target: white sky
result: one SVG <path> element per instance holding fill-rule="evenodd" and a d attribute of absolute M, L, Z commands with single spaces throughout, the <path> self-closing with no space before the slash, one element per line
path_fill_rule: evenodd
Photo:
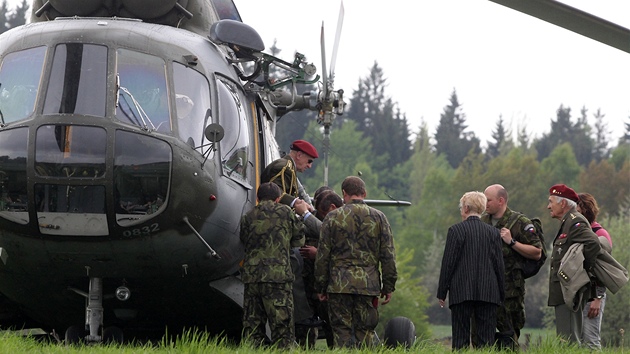
<path fill-rule="evenodd" d="M 560 104 L 571 107 L 574 120 L 578 117 L 583 106 L 589 109 L 589 121 L 593 124 L 592 113 L 601 108 L 615 144 L 630 116 L 630 54 L 486 0 L 435 0 L 405 1 L 344 0 L 345 14 L 335 72 L 335 87 L 344 89 L 348 102 L 360 79 L 366 77 L 375 60 L 383 70 L 389 84 L 386 91 L 406 114 L 412 131 L 416 133 L 422 119 L 426 121 L 433 136 L 444 107 L 448 104 L 452 90 L 456 89 L 470 128 L 486 144 L 500 114 L 515 133 L 524 124 L 530 133 L 539 136 L 550 129 L 550 122 Z M 307 59 L 321 69 L 320 36 L 322 21 L 325 25 L 326 55 L 330 62 L 341 0 L 234 0 L 243 20 L 258 31 L 268 50 L 276 39 L 283 60 L 291 61 L 296 50 L 306 55 Z M 568 4 L 628 28 L 630 24 L 630 0 L 562 0 Z M 7 0 L 10 9 L 22 0 Z"/>
<path fill-rule="evenodd" d="M 365 77 L 376 60 L 389 83 L 385 94 L 394 99 L 406 114 L 412 131 L 416 132 L 423 118 L 428 124 L 433 136 L 441 114 L 455 88 L 470 127 L 485 145 L 501 114 L 514 133 L 525 124 L 529 132 L 537 136 L 550 130 L 550 122 L 560 104 L 571 107 L 574 123 L 584 105 L 589 111 L 589 122 L 593 125 L 592 113 L 601 108 L 616 145 L 630 114 L 630 54 L 626 53 L 540 20 L 486 0 L 436 0 L 404 1 L 344 0 L 345 14 L 337 59 L 335 87 L 344 89 L 349 100 L 360 79 Z M 234 0 L 244 21 L 258 31 L 268 49 L 276 39 L 283 59 L 290 61 L 296 49 L 304 55 L 321 69 L 320 36 L 322 20 L 325 26 L 326 54 L 330 61 L 341 0 Z M 630 27 L 630 0 L 565 0 L 566 3 L 626 27 Z"/>

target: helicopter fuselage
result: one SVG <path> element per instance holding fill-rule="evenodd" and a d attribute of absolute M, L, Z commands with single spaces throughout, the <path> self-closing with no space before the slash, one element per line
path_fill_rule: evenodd
<path fill-rule="evenodd" d="M 260 169 L 278 154 L 267 119 L 257 105 L 255 95 L 245 92 L 223 49 L 202 36 L 182 29 L 134 20 L 106 18 L 68 18 L 29 24 L 3 34 L 0 41 L 0 108 L 3 122 L 0 131 L 0 293 L 30 319 L 47 328 L 62 328 L 85 322 L 85 297 L 89 297 L 88 278 L 102 279 L 104 324 L 133 328 L 169 326 L 201 326 L 219 332 L 239 334 L 242 287 L 237 273 L 243 254 L 237 231 L 241 214 L 255 205 L 255 189 Z M 213 122 L 226 130 L 221 142 L 209 141 L 203 130 Z M 127 301 L 120 301 L 114 293 L 121 286 L 131 291 Z"/>

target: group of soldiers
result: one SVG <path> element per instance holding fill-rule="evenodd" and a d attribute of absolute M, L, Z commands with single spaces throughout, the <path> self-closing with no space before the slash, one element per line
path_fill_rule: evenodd
<path fill-rule="evenodd" d="M 257 345 L 266 343 L 265 323 L 269 323 L 271 344 L 281 348 L 292 348 L 297 342 L 311 348 L 318 336 L 317 327 L 322 324 L 329 347 L 346 347 L 371 346 L 379 342 L 375 330 L 378 320 L 379 296 L 385 305 L 390 301 L 397 277 L 392 230 L 384 213 L 367 205 L 364 200 L 367 195 L 365 184 L 359 177 L 349 176 L 342 183 L 342 197 L 327 187 L 317 189 L 312 203 L 295 174 L 311 167 L 318 154 L 314 146 L 305 140 L 296 140 L 291 145 L 289 154 L 269 164 L 263 172 L 257 193 L 258 205 L 241 218 L 240 238 L 246 250 L 241 277 L 245 285 L 243 323 L 244 338 Z"/>

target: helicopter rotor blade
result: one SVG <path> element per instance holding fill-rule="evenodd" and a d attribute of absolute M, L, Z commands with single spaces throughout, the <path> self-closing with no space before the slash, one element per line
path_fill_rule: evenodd
<path fill-rule="evenodd" d="M 323 21 L 322 21 L 321 33 L 320 38 L 321 46 L 322 68 L 322 77 L 324 94 L 323 97 L 327 97 L 328 95 L 328 78 L 326 62 L 325 47 L 324 23 Z"/>
<path fill-rule="evenodd" d="M 335 67 L 339 45 L 343 23 L 344 17 L 344 11 L 343 0 L 340 5 L 339 16 L 338 15 L 337 27 L 335 35 L 335 39 L 334 43 L 332 56 L 330 66 L 330 80 L 334 82 Z"/>

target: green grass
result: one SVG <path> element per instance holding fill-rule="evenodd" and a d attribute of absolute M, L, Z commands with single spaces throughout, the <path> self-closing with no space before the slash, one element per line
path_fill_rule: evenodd
<path fill-rule="evenodd" d="M 100 344 L 96 345 L 67 346 L 62 343 L 54 342 L 38 339 L 32 336 L 25 337 L 13 332 L 1 332 L 0 337 L 0 353 L 39 353 L 44 354 L 83 353 L 98 354 L 102 353 L 143 354 L 182 353 L 186 354 L 207 353 L 225 354 L 230 353 L 242 354 L 273 353 L 305 353 L 320 352 L 343 353 L 428 353 L 447 353 L 451 351 L 450 346 L 436 339 L 419 340 L 409 351 L 402 348 L 391 349 L 383 347 L 373 349 L 353 350 L 344 349 L 336 350 L 329 350 L 325 347 L 318 346 L 311 350 L 296 349 L 289 351 L 272 348 L 258 349 L 248 345 L 234 345 L 199 332 L 189 332 L 174 340 L 166 340 L 153 344 L 105 345 Z M 529 353 L 553 354 L 560 353 L 578 353 L 591 354 L 590 350 L 567 344 L 562 342 L 546 331 L 534 330 L 524 330 L 524 334 L 530 333 L 533 337 L 540 336 L 540 342 L 532 343 L 525 351 Z M 438 333 L 450 335 L 450 326 L 434 326 L 434 336 Z M 601 353 L 614 353 L 624 354 L 624 348 L 605 348 Z M 492 349 L 475 350 L 474 353 L 497 353 Z M 461 352 L 473 352 L 472 348 Z"/>

